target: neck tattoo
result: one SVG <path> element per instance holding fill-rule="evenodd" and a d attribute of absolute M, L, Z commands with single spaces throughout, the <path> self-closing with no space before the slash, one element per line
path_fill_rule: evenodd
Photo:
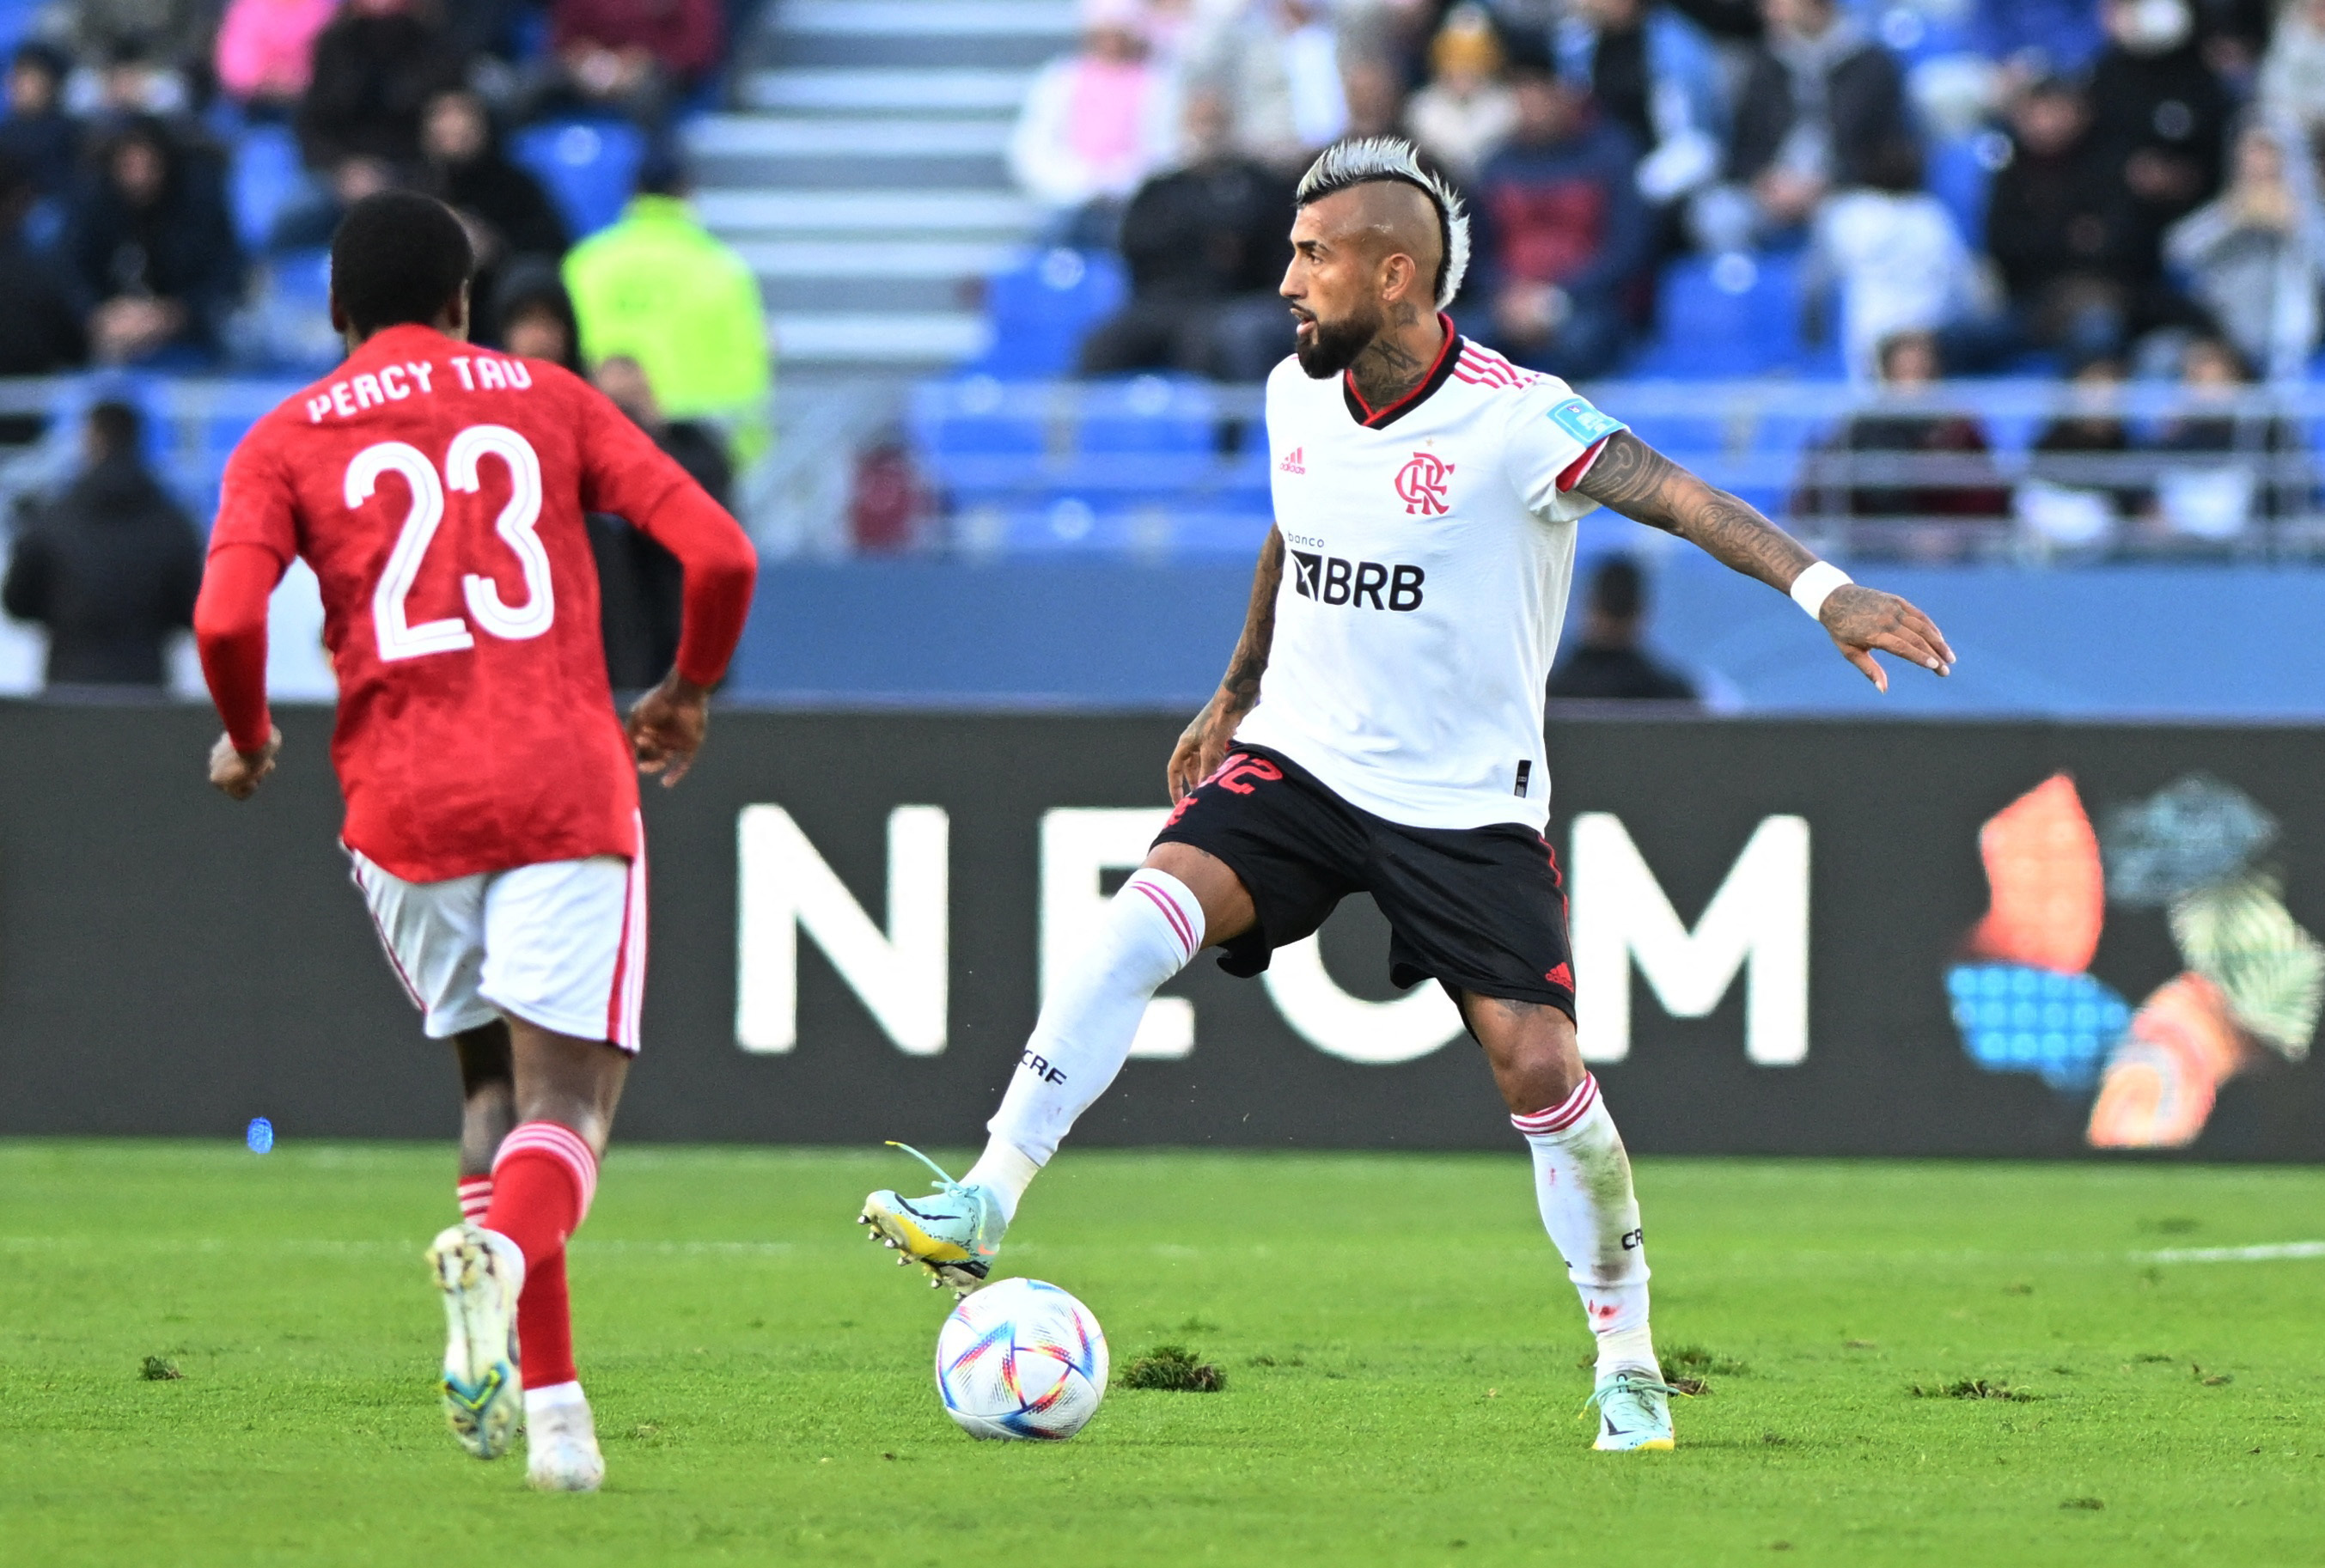
<path fill-rule="evenodd" d="M 1368 404 L 1376 409 L 1391 405 L 1411 393 L 1424 377 L 1428 366 L 1422 359 L 1396 341 L 1387 331 L 1374 338 L 1350 368 L 1358 391 Z"/>

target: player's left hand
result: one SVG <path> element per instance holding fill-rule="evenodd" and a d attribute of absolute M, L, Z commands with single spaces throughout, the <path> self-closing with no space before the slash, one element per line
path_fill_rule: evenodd
<path fill-rule="evenodd" d="M 709 690 L 684 679 L 673 671 L 659 686 L 641 698 L 628 714 L 626 729 L 640 772 L 660 775 L 663 787 L 672 787 L 685 775 L 708 737 Z"/>
<path fill-rule="evenodd" d="M 222 735 L 214 746 L 209 758 L 208 775 L 210 784 L 236 802 L 249 798 L 275 768 L 283 737 L 278 728 L 271 728 L 269 739 L 261 750 L 245 754 L 236 748 L 230 737 Z"/>
<path fill-rule="evenodd" d="M 1941 676 L 1949 675 L 1956 657 L 1940 630 L 1925 614 L 1902 598 L 1859 585 L 1848 584 L 1834 589 L 1823 602 L 1819 618 L 1846 658 L 1885 693 L 1887 685 L 1885 672 L 1871 655 L 1876 649 L 1909 660 Z"/>

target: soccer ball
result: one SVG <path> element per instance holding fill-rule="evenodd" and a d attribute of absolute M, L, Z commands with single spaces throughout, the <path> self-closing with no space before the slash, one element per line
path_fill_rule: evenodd
<path fill-rule="evenodd" d="M 958 1304 L 940 1331 L 935 1357 L 936 1383 L 948 1414 L 974 1438 L 1062 1440 L 1076 1434 L 1099 1406 L 1108 1377 L 1108 1353 L 1104 1333 L 1091 1312 L 1074 1296 L 1051 1284 L 1012 1277 L 978 1290 Z"/>

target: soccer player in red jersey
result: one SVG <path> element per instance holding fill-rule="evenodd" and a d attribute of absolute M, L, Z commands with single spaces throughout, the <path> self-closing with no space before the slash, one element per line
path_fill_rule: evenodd
<path fill-rule="evenodd" d="M 459 1192 L 463 1219 L 430 1248 L 450 1328 L 442 1387 L 454 1433 L 480 1459 L 505 1452 L 523 1418 L 532 1484 L 550 1489 L 596 1489 L 604 1468 L 572 1359 L 563 1250 L 587 1211 L 637 1033 L 646 959 L 645 863 L 636 771 L 676 784 L 706 738 L 709 695 L 738 643 L 755 578 L 755 555 L 743 530 L 607 398 L 556 365 L 480 350 L 467 343 L 471 246 L 451 210 L 426 197 L 392 191 L 357 203 L 334 236 L 330 311 L 349 354 L 338 370 L 263 417 L 230 457 L 195 622 L 204 672 L 227 729 L 210 758 L 211 784 L 240 801 L 273 769 L 282 738 L 270 721 L 264 685 L 268 598 L 295 555 L 318 575 L 339 697 L 331 755 L 347 804 L 342 840 L 389 958 L 434 1037 L 454 1040 L 465 1095 Z M 673 671 L 620 722 L 609 686 L 584 510 L 620 515 L 672 552 L 685 569 L 683 629 Z"/>

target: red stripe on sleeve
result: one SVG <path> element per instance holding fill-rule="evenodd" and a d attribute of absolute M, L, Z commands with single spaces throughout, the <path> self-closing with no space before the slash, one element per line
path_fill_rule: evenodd
<path fill-rule="evenodd" d="M 1611 437 L 1607 437 L 1593 444 L 1557 477 L 1556 488 L 1561 494 L 1570 492 L 1582 481 Z"/>
<path fill-rule="evenodd" d="M 273 552 L 260 545 L 229 543 L 209 555 L 194 614 L 194 630 L 206 682 L 235 747 L 247 754 L 266 746 L 272 728 L 265 688 L 268 599 L 287 567 Z"/>
<path fill-rule="evenodd" d="M 681 677 L 704 687 L 713 686 L 724 675 L 743 632 L 755 589 L 757 561 L 755 547 L 738 523 L 690 481 L 672 487 L 649 515 L 631 521 L 677 557 L 684 571 L 682 624 L 675 666 Z"/>

